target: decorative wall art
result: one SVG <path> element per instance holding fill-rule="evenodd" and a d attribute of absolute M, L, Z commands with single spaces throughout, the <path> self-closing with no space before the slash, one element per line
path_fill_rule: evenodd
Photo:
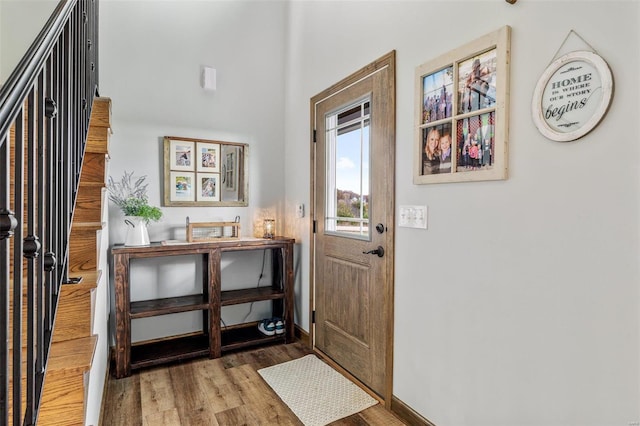
<path fill-rule="evenodd" d="M 248 206 L 248 145 L 237 143 L 167 136 L 164 140 L 164 169 L 164 206 Z"/>
<path fill-rule="evenodd" d="M 508 127 L 510 27 L 506 26 L 419 66 L 416 70 L 416 82 L 414 184 L 422 184 L 505 179 L 507 175 L 507 149 Z"/>
<path fill-rule="evenodd" d="M 206 143 L 198 143 L 197 158 L 197 171 L 199 172 L 220 173 L 220 144 Z"/>
<path fill-rule="evenodd" d="M 179 140 L 175 140 L 170 147 L 170 152 L 169 161 L 171 170 L 192 171 L 194 170 L 195 154 L 194 152 L 195 146 L 194 142 L 191 142 Z"/>
<path fill-rule="evenodd" d="M 578 139 L 585 135 L 597 126 L 607 112 L 613 96 L 613 80 L 611 70 L 605 61 L 597 53 L 590 51 L 573 51 L 559 57 L 551 62 L 540 78 L 535 89 L 532 102 L 532 114 L 534 122 L 541 133 L 551 140 L 564 142 Z"/>
<path fill-rule="evenodd" d="M 191 172 L 170 171 L 170 199 L 174 202 L 188 202 L 194 200 L 195 188 L 195 174 Z"/>

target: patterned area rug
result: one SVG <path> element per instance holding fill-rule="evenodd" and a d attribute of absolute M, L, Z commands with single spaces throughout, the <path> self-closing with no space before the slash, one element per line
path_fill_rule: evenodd
<path fill-rule="evenodd" d="M 323 426 L 334 421 L 356 413 L 374 405 L 379 402 L 314 355 L 308 355 L 302 358 L 258 370 L 258 372 L 303 423 L 307 426 Z"/>

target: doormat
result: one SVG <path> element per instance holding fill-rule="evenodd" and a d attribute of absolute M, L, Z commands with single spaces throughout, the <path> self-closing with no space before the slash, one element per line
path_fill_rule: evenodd
<path fill-rule="evenodd" d="M 349 416 L 379 403 L 356 385 L 314 355 L 308 355 L 301 358 L 258 370 L 258 372 L 277 394 L 302 422 L 306 426 L 324 426 L 336 420 Z"/>

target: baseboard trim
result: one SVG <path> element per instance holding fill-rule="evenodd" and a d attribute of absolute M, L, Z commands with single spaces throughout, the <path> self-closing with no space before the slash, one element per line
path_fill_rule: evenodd
<path fill-rule="evenodd" d="M 111 358 L 114 353 L 113 348 L 109 348 L 109 352 L 107 362 L 105 376 L 105 381 L 104 381 L 102 397 L 100 412 L 98 422 L 98 426 L 102 426 L 104 424 L 106 400 L 108 389 L 110 376 L 111 362 Z"/>
<path fill-rule="evenodd" d="M 311 347 L 310 336 L 309 338 L 309 333 L 304 330 L 297 325 L 295 325 L 294 329 L 294 333 L 295 337 L 308 347 Z"/>
<path fill-rule="evenodd" d="M 435 424 L 430 421 L 422 416 L 394 395 L 391 402 L 391 411 L 402 420 L 406 423 L 415 426 L 435 426 Z"/>

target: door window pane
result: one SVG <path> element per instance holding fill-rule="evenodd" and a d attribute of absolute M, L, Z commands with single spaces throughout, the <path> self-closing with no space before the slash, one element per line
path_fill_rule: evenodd
<path fill-rule="evenodd" d="M 327 168 L 326 172 L 327 180 L 326 184 L 327 192 L 325 219 L 325 233 L 364 239 L 369 239 L 370 231 L 369 217 L 370 151 L 370 103 L 369 98 L 347 107 L 337 112 L 326 116 L 326 150 Z"/>

